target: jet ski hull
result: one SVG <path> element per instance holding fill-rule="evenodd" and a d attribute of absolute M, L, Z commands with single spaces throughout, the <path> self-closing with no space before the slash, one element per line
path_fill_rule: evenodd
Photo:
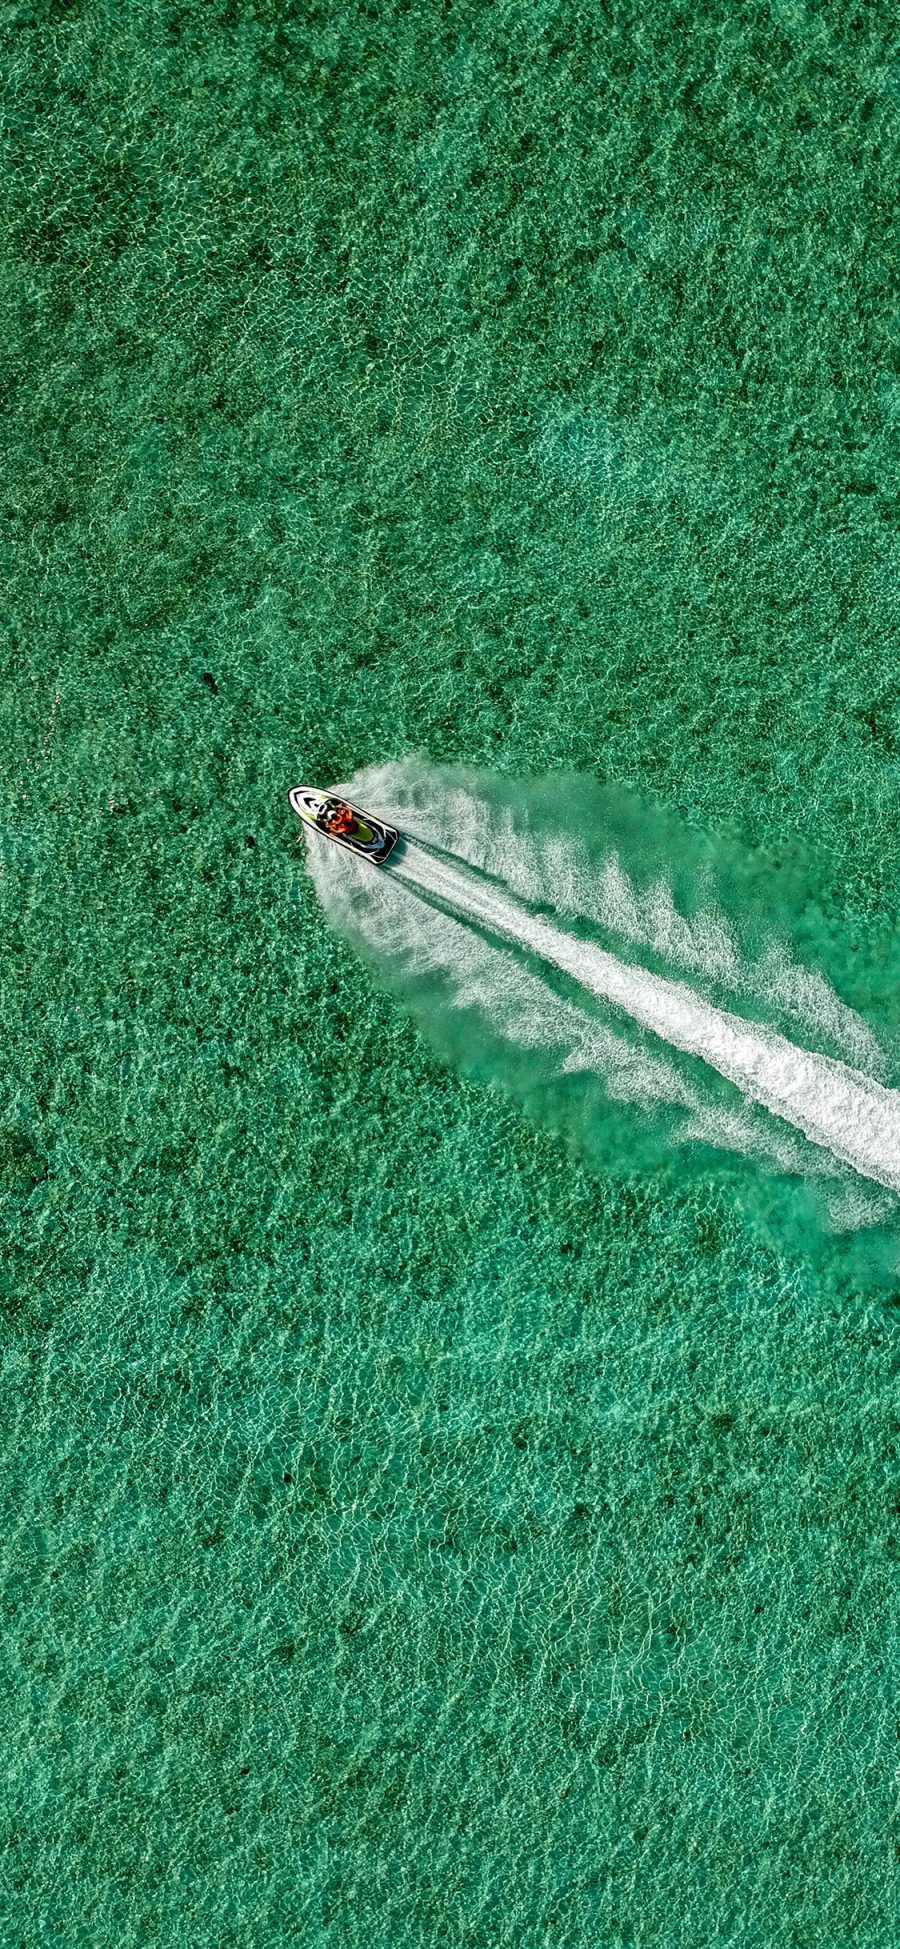
<path fill-rule="evenodd" d="M 396 829 L 337 795 L 301 785 L 291 790 L 288 796 L 291 807 L 304 824 L 322 836 L 376 865 L 384 864 L 397 844 L 399 835 Z"/>

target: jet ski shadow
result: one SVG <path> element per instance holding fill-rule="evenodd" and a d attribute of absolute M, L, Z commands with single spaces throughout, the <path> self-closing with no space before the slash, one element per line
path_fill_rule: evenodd
<path fill-rule="evenodd" d="M 392 847 L 388 858 L 384 863 L 384 870 L 389 872 L 394 866 L 400 864 L 406 856 L 408 851 L 408 841 L 402 834 L 398 834 L 396 841 Z"/>

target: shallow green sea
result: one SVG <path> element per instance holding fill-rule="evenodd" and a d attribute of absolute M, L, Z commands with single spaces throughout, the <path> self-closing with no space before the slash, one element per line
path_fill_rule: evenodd
<path fill-rule="evenodd" d="M 2 1537 L 0 1939 L 4 1949 L 276 1949 L 295 1942 L 337 1949 L 892 1949 L 900 1913 L 896 1835 L 898 1292 L 838 1239 L 812 1244 L 738 1194 L 739 1166 L 612 1153 L 600 1168 L 493 1083 L 448 1062 L 325 920 L 284 794 L 411 754 L 532 779 L 572 770 L 653 798 L 779 869 L 814 853 L 822 907 L 851 952 L 885 968 L 899 911 L 897 21 L 885 5 L 435 4 L 13 0 L 4 8 L 2 691 Z"/>

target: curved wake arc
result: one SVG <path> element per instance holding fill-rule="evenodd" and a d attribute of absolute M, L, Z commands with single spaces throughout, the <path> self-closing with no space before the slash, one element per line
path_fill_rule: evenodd
<path fill-rule="evenodd" d="M 900 1192 L 900 1094 L 836 1059 L 803 1050 L 782 1035 L 711 1005 L 687 986 L 618 960 L 614 955 L 529 914 L 525 906 L 461 869 L 450 865 L 412 841 L 394 871 L 412 890 L 434 895 L 447 912 L 477 923 L 489 934 L 536 955 L 571 978 L 592 995 L 616 1007 L 668 1045 L 705 1061 L 748 1097 L 861 1174 Z"/>
<path fill-rule="evenodd" d="M 836 953 L 824 928 L 809 933 L 816 910 L 802 886 L 786 907 L 782 881 L 756 889 L 721 841 L 696 840 L 609 790 L 578 781 L 574 799 L 584 813 L 576 835 L 567 826 L 573 793 L 550 782 L 529 785 L 406 762 L 362 773 L 338 789 L 398 827 L 403 837 L 391 862 L 378 872 L 313 834 L 307 840 L 310 871 L 324 908 L 449 1054 L 564 1123 L 573 1119 L 572 1077 L 596 1086 L 587 1132 L 590 1143 L 634 1143 L 649 1162 L 677 1145 L 697 1143 L 756 1156 L 780 1173 L 832 1183 L 826 1197 L 831 1220 L 842 1227 L 881 1222 L 900 1191 L 900 1091 L 879 1080 L 886 1058 L 868 1023 L 840 995 L 820 965 Z M 628 1106 L 628 1122 L 604 1115 L 603 1104 Z M 577 1099 L 578 1134 L 585 1135 L 583 1095 Z"/>

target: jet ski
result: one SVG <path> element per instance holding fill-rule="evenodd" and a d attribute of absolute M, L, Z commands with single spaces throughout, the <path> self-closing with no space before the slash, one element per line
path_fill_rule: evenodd
<path fill-rule="evenodd" d="M 323 835 L 376 865 L 384 865 L 400 836 L 395 828 L 333 794 L 301 785 L 291 790 L 288 795 L 291 808 L 304 823 Z"/>

